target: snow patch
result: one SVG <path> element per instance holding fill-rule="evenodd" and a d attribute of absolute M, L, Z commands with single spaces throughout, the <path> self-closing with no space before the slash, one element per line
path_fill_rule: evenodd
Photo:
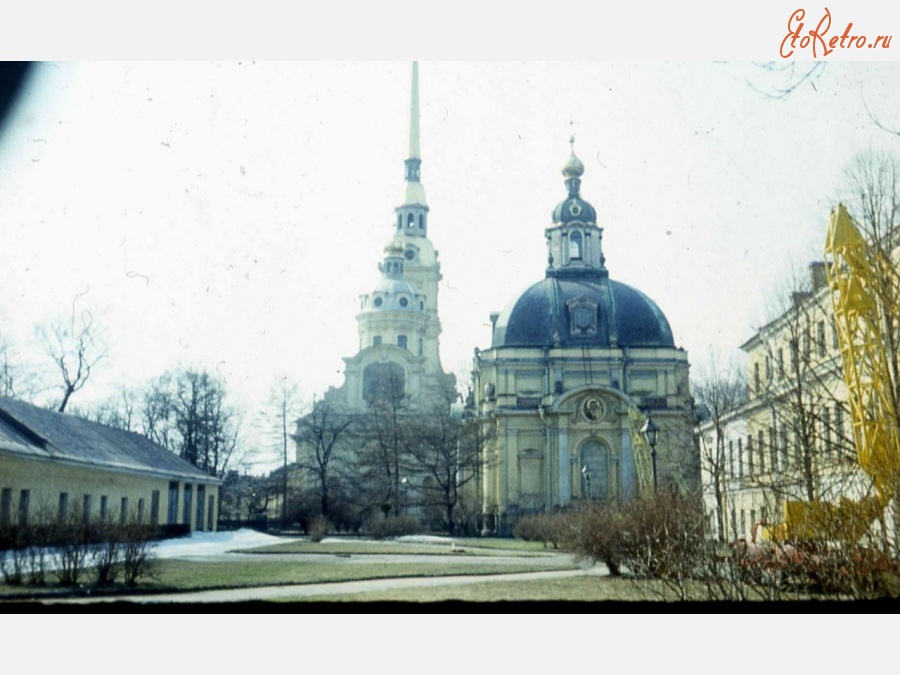
<path fill-rule="evenodd" d="M 450 537 L 430 535 L 407 535 L 396 538 L 396 541 L 404 543 L 428 543 L 450 545 L 456 542 Z"/>
<path fill-rule="evenodd" d="M 207 556 L 220 555 L 236 549 L 248 549 L 286 542 L 292 540 L 258 532 L 253 530 L 244 528 L 236 531 L 220 532 L 194 532 L 188 537 L 161 540 L 155 548 L 155 554 L 157 558 L 175 558 L 187 556 Z"/>

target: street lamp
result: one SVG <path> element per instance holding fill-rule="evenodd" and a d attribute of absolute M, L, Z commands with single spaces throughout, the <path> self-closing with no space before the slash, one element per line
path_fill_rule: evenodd
<path fill-rule="evenodd" d="M 590 483 L 592 475 L 586 464 L 582 468 L 581 472 L 586 482 L 587 494 L 587 499 L 590 500 L 591 496 Z"/>
<path fill-rule="evenodd" d="M 645 422 L 641 429 L 641 434 L 650 447 L 651 452 L 654 494 L 656 494 L 658 489 L 657 484 L 657 461 L 656 448 L 659 432 L 659 428 L 654 424 L 648 411 L 647 417 Z"/>
<path fill-rule="evenodd" d="M 400 482 L 401 482 L 403 492 L 404 500 L 404 515 L 408 515 L 408 477 L 402 477 Z"/>
<path fill-rule="evenodd" d="M 616 486 L 616 503 L 618 504 L 620 500 L 620 485 L 619 464 L 619 460 L 617 456 L 613 456 L 612 460 Z"/>

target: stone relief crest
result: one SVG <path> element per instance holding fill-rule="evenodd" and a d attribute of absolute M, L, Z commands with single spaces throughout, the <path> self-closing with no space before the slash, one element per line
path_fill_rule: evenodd
<path fill-rule="evenodd" d="M 587 420 L 593 422 L 597 422 L 603 419 L 606 414 L 605 406 L 599 398 L 593 396 L 584 400 L 582 404 L 582 413 Z"/>
<path fill-rule="evenodd" d="M 569 318 L 570 332 L 573 336 L 588 336 L 596 334 L 597 330 L 597 322 L 598 308 L 597 304 L 584 296 L 580 296 L 567 302 L 567 306 Z"/>

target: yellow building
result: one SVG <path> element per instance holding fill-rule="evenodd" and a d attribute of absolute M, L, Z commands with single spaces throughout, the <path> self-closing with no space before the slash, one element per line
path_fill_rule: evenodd
<path fill-rule="evenodd" d="M 549 252 L 545 278 L 515 297 L 503 311 L 491 315 L 493 330 L 491 347 L 476 352 L 474 410 L 481 422 L 486 443 L 481 491 L 484 532 L 508 534 L 521 516 L 563 506 L 581 499 L 609 500 L 630 498 L 652 488 L 652 474 L 658 473 L 659 486 L 693 490 L 699 486 L 699 471 L 692 431 L 693 419 L 686 352 L 676 346 L 669 323 L 660 308 L 642 292 L 609 277 L 595 209 L 580 194 L 584 165 L 572 152 L 562 171 L 568 196 L 554 208 L 551 225 L 544 232 Z M 649 414 L 660 430 L 656 462 L 640 441 L 639 430 Z"/>
<path fill-rule="evenodd" d="M 747 400 L 738 407 L 708 416 L 699 424 L 703 489 L 712 527 L 719 530 L 717 511 L 721 511 L 724 539 L 753 538 L 756 524 L 782 523 L 785 502 L 834 502 L 842 497 L 857 500 L 871 492 L 871 482 L 860 472 L 853 441 L 838 340 L 823 262 L 810 264 L 808 277 L 791 296 L 788 309 L 760 329 L 741 347 L 747 357 Z"/>
<path fill-rule="evenodd" d="M 218 519 L 219 481 L 141 435 L 40 408 L 21 401 L 0 397 L 0 525 L 46 522 L 77 512 L 90 520 L 117 522 L 129 520 L 158 525 L 188 525 L 191 530 L 216 530 Z"/>

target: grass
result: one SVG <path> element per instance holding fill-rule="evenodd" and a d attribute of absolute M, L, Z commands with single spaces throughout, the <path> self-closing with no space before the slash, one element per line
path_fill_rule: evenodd
<path fill-rule="evenodd" d="M 392 542 L 371 542 L 350 540 L 339 542 L 332 542 L 314 543 L 305 539 L 256 548 L 236 550 L 237 553 L 266 554 L 337 554 L 370 555 L 382 554 L 395 555 L 451 555 L 451 549 L 450 544 L 433 546 Z"/>
<path fill-rule="evenodd" d="M 673 601 L 678 599 L 660 583 L 609 577 L 585 576 L 562 579 L 482 582 L 455 586 L 407 589 L 340 595 L 325 595 L 288 599 L 284 601 L 341 602 L 438 602 L 450 600 L 472 602 L 524 601 L 578 601 L 589 602 L 612 601 L 623 602 L 646 601 Z"/>
<path fill-rule="evenodd" d="M 549 553 L 555 551 L 541 542 L 533 541 L 526 541 L 515 539 L 483 538 L 472 538 L 468 539 L 456 539 L 457 546 L 461 546 L 467 549 L 494 549 L 509 552 Z"/>
<path fill-rule="evenodd" d="M 407 555 L 464 555 L 468 554 L 489 555 L 528 555 L 551 552 L 539 542 L 527 542 L 509 539 L 501 539 L 457 538 L 444 543 L 426 544 L 391 541 L 375 542 L 350 539 L 338 542 L 334 541 L 315 543 L 308 540 L 298 540 L 263 547 L 236 551 L 240 553 L 267 554 L 342 554 L 363 555 L 372 554 Z M 451 541 L 456 544 L 456 553 L 451 548 Z"/>
<path fill-rule="evenodd" d="M 192 590 L 202 588 L 233 588 L 276 585 L 323 583 L 397 577 L 429 577 L 463 575 L 494 574 L 546 570 L 572 569 L 557 565 L 540 566 L 516 564 L 409 563 L 336 565 L 332 563 L 301 563 L 277 561 L 227 562 L 215 563 L 171 560 L 161 562 L 157 580 L 153 585 L 182 590 Z"/>
<path fill-rule="evenodd" d="M 135 588 L 118 587 L 114 590 L 123 593 L 153 593 L 210 589 L 245 588 L 265 586 L 322 583 L 401 577 L 430 577 L 464 575 L 497 574 L 550 570 L 572 569 L 567 563 L 542 565 L 510 563 L 491 564 L 454 562 L 450 559 L 445 563 L 359 563 L 337 564 L 333 562 L 304 562 L 276 560 L 242 559 L 237 555 L 234 560 L 209 562 L 171 559 L 157 561 L 153 579 L 142 582 Z M 0 596 L 58 595 L 69 592 L 58 587 L 10 586 L 0 583 Z"/>

